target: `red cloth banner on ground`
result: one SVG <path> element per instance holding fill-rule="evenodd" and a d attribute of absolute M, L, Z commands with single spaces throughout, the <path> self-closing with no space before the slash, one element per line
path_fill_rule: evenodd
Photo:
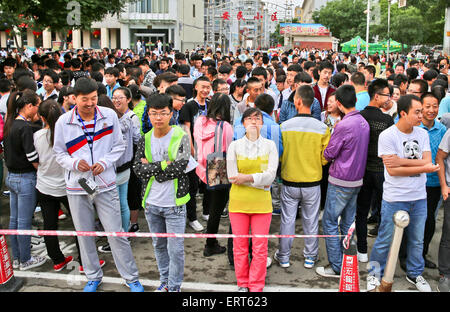
<path fill-rule="evenodd" d="M 357 252 L 355 243 L 352 241 L 348 249 L 344 249 L 343 262 L 342 262 L 340 282 L 339 288 L 339 292 L 360 292 L 359 281 L 359 274 L 358 267 Z"/>
<path fill-rule="evenodd" d="M 12 265 L 7 246 L 5 236 L 1 234 L 0 239 L 0 285 L 6 284 L 13 276 L 13 270 Z"/>

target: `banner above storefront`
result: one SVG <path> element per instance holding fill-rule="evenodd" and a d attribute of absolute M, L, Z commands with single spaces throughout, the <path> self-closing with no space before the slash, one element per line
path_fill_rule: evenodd
<path fill-rule="evenodd" d="M 315 36 L 330 36 L 331 34 L 329 30 L 324 26 L 320 24 L 313 24 L 291 23 L 281 23 L 280 26 L 280 34 L 284 36 L 285 33 L 294 35 Z"/>

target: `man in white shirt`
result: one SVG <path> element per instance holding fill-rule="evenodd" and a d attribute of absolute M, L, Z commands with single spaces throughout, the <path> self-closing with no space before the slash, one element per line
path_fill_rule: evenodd
<path fill-rule="evenodd" d="M 7 104 L 11 90 L 11 82 L 7 79 L 0 79 L 0 97 L 1 95 L 0 102 L 0 115 L 4 118 L 7 112 Z"/>
<path fill-rule="evenodd" d="M 426 131 L 419 127 L 422 119 L 422 106 L 419 98 L 414 95 L 404 95 L 397 102 L 400 119 L 398 123 L 385 130 L 380 134 L 378 144 L 378 156 L 382 158 L 385 168 L 385 181 L 383 187 L 382 213 L 378 235 L 370 255 L 370 263 L 378 265 L 370 265 L 367 281 L 367 291 L 373 290 L 380 285 L 380 276 L 383 275 L 394 231 L 393 216 L 398 210 L 403 210 L 409 213 L 410 223 L 405 229 L 407 237 L 407 259 L 406 263 L 407 273 L 406 279 L 411 283 L 416 286 L 419 291 L 426 292 L 432 291 L 430 286 L 422 276 L 424 270 L 423 247 L 424 231 L 427 214 L 426 173 L 439 171 L 439 165 L 433 165 L 432 161 L 429 137 Z"/>
<path fill-rule="evenodd" d="M 300 72 L 302 71 L 301 65 L 297 64 L 296 64 L 289 66 L 287 69 L 286 83 L 289 87 L 282 91 L 282 95 L 283 101 L 287 100 L 295 89 L 296 88 L 294 80 L 296 75 Z M 281 108 L 279 104 L 278 109 L 280 109 Z"/>

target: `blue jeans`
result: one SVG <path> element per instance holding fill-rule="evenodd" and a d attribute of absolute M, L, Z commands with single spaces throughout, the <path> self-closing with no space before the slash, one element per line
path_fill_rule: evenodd
<path fill-rule="evenodd" d="M 122 222 L 123 231 L 126 232 L 128 231 L 130 222 L 130 211 L 128 203 L 128 181 L 125 183 L 117 186 L 120 202 L 120 207 Z"/>
<path fill-rule="evenodd" d="M 370 257 L 370 261 L 375 263 L 369 267 L 369 274 L 379 277 L 383 276 L 394 232 L 394 227 L 393 216 L 396 211 L 403 210 L 409 213 L 410 220 L 409 224 L 404 230 L 407 237 L 407 256 L 406 261 L 407 275 L 414 278 L 422 274 L 424 270 L 423 248 L 425 224 L 427 217 L 427 199 L 407 202 L 392 202 L 382 201 L 381 214 L 381 220 L 377 237 L 372 249 Z"/>
<path fill-rule="evenodd" d="M 36 173 L 34 172 L 17 174 L 15 173 L 8 172 L 6 184 L 10 191 L 10 218 L 9 229 L 31 230 L 32 224 L 32 219 L 36 206 Z M 27 235 L 10 235 L 13 259 L 18 259 L 22 264 L 31 259 L 31 236 Z"/>
<path fill-rule="evenodd" d="M 176 291 L 180 289 L 183 280 L 185 256 L 184 255 L 184 238 L 170 238 L 156 237 L 152 239 L 159 272 L 160 272 L 160 281 L 167 284 L 170 291 Z M 186 206 L 160 207 L 149 205 L 145 211 L 145 214 L 151 233 L 185 233 L 186 219 Z"/>
<path fill-rule="evenodd" d="M 334 185 L 330 183 L 328 185 L 327 194 L 323 216 L 322 223 L 324 235 L 346 235 L 351 225 L 355 220 L 358 192 L 359 194 L 360 187 L 343 187 Z M 342 244 L 343 238 L 334 237 L 332 238 L 326 238 L 326 247 L 328 260 L 332 268 L 336 273 L 340 274 L 343 255 L 343 248 Z M 338 223 L 338 218 L 341 217 L 340 223 Z"/>

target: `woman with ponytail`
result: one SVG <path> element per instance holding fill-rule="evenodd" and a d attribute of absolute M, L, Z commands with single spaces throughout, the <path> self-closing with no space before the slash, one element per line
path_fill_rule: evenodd
<path fill-rule="evenodd" d="M 6 166 L 8 170 L 6 184 L 10 191 L 10 221 L 9 228 L 17 230 L 30 230 L 33 216 L 36 205 L 36 171 L 39 161 L 39 156 L 34 146 L 33 137 L 33 130 L 30 121 L 34 120 L 37 113 L 40 102 L 39 96 L 33 91 L 29 90 L 21 92 L 15 92 L 10 95 L 8 106 L 7 117 L 4 129 L 4 151 Z M 20 270 L 27 270 L 44 264 L 47 258 L 34 255 L 31 255 L 31 237 L 27 235 L 11 236 L 11 245 L 13 257 L 13 268 L 20 268 Z"/>
<path fill-rule="evenodd" d="M 112 105 L 118 116 L 123 137 L 127 145 L 125 151 L 116 163 L 116 182 L 119 195 L 122 223 L 122 228 L 124 232 L 128 231 L 130 224 L 130 211 L 128 201 L 128 184 L 130 177 L 130 169 L 132 165 L 133 158 L 133 143 L 137 144 L 141 138 L 138 125 L 139 121 L 134 113 L 129 108 L 132 96 L 130 90 L 125 87 L 119 87 L 113 91 L 112 102 L 106 105 Z M 111 250 L 109 243 L 98 248 L 99 251 L 109 253 Z M 98 105 L 103 106 L 104 105 L 99 97 Z M 133 121 L 133 116 L 135 117 L 135 121 Z"/>
<path fill-rule="evenodd" d="M 135 84 L 130 84 L 128 87 L 131 92 L 132 96 L 132 100 L 130 103 L 130 109 L 132 109 L 134 113 L 135 113 L 139 120 L 140 131 L 141 135 L 145 135 L 142 131 L 142 120 L 146 106 L 146 101 L 139 88 L 140 87 Z"/>
<path fill-rule="evenodd" d="M 61 106 L 55 100 L 46 100 L 39 105 L 38 113 L 45 127 L 34 134 L 34 143 L 39 159 L 39 163 L 37 171 L 37 181 L 36 185 L 37 193 L 37 198 L 42 210 L 44 225 L 44 230 L 58 230 L 58 213 L 62 203 L 70 211 L 66 191 L 66 185 L 64 175 L 64 169 L 57 163 L 53 152 L 54 132 L 56 122 L 62 114 Z M 58 272 L 62 270 L 65 266 L 73 260 L 72 256 L 65 257 L 61 251 L 59 245 L 59 240 L 57 236 L 44 236 L 44 240 L 46 245 L 48 255 L 54 263 L 54 270 Z"/>
<path fill-rule="evenodd" d="M 132 169 L 130 172 L 130 178 L 128 186 L 128 203 L 130 211 L 130 226 L 128 230 L 130 232 L 138 232 L 139 230 L 138 218 L 139 210 L 142 209 L 142 196 L 141 192 L 142 184 L 140 179 L 136 175 Z M 142 117 L 144 113 L 146 105 L 146 102 L 139 88 L 136 84 L 131 84 L 127 87 L 131 92 L 131 102 L 129 103 L 129 107 L 137 117 L 138 121 L 137 125 L 140 131 L 141 136 L 145 135 L 144 134 L 141 129 L 142 127 Z M 133 150 L 133 154 L 134 156 L 137 149 L 137 145 L 135 143 Z M 135 121 L 136 117 L 132 120 Z"/>

